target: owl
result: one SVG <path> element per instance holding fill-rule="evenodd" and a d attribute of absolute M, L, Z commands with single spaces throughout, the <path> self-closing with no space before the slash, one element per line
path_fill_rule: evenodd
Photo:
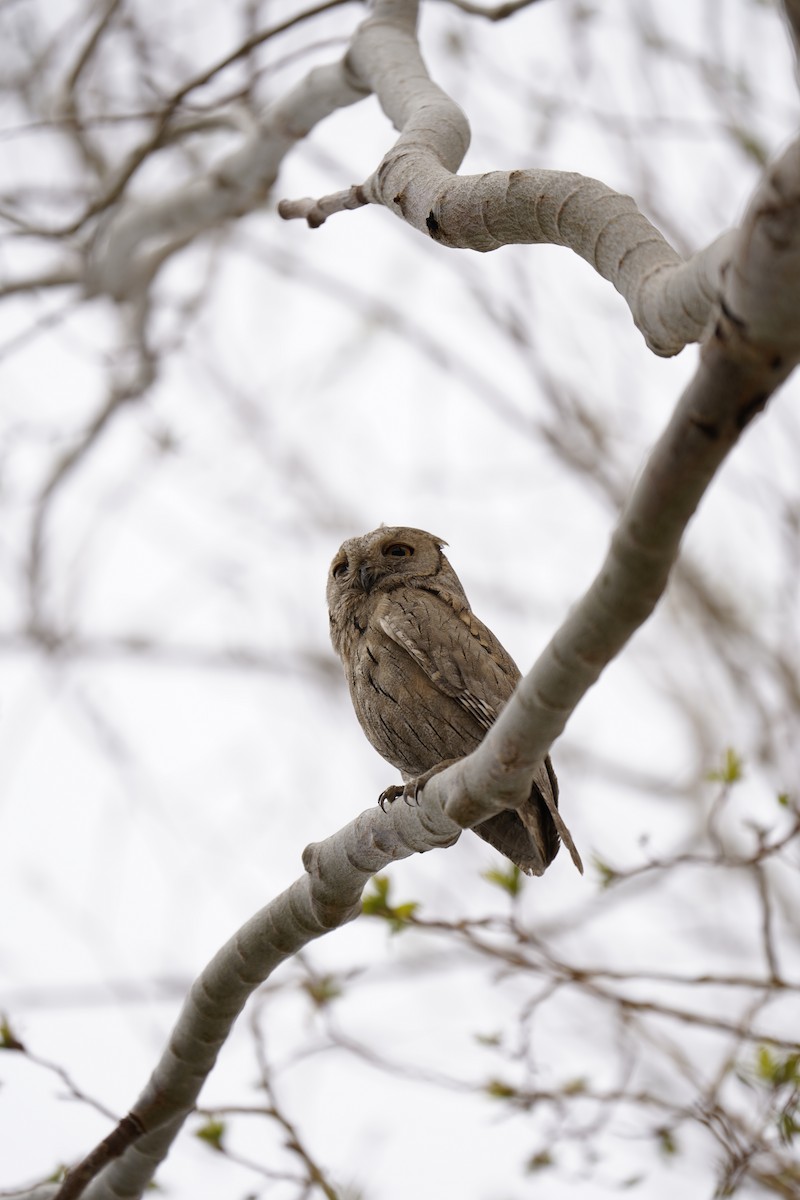
<path fill-rule="evenodd" d="M 343 664 L 356 715 L 369 741 L 382 756 L 402 773 L 406 788 L 388 788 L 381 799 L 414 793 L 417 780 L 470 753 L 477 747 L 515 689 L 521 673 L 496 637 L 473 613 L 459 579 L 442 551 L 444 540 L 414 527 L 383 527 L 344 542 L 331 563 L 327 586 L 331 640 Z M 559 850 L 559 832 L 575 851 L 557 808 L 558 784 L 549 756 L 538 770 L 528 802 L 521 810 L 505 810 L 474 827 L 474 831 L 527 874 L 541 875 Z"/>

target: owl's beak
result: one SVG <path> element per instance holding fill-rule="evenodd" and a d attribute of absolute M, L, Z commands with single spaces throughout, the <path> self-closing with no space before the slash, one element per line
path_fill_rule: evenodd
<path fill-rule="evenodd" d="M 359 571 L 359 577 L 361 585 L 364 591 L 368 593 L 377 580 L 378 574 L 372 570 L 368 565 L 362 565 Z"/>

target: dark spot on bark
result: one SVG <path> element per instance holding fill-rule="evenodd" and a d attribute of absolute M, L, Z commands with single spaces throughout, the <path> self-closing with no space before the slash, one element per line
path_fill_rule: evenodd
<path fill-rule="evenodd" d="M 394 198 L 393 203 L 397 206 L 401 213 L 405 216 L 405 196 L 402 192 L 397 194 Z"/>
<path fill-rule="evenodd" d="M 432 209 L 431 211 L 426 219 L 426 225 L 432 238 L 436 239 L 439 235 L 440 231 L 440 226 Z"/>
<path fill-rule="evenodd" d="M 689 421 L 698 431 L 706 436 L 710 440 L 717 440 L 720 435 L 719 429 L 714 423 L 695 417 L 690 417 Z"/>
<path fill-rule="evenodd" d="M 768 394 L 758 394 L 740 408 L 737 416 L 736 423 L 738 430 L 743 430 L 749 423 L 766 405 L 768 398 Z"/>

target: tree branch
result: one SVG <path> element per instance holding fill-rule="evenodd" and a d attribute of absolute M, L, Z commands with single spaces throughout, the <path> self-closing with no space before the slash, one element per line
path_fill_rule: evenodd
<path fill-rule="evenodd" d="M 590 588 L 559 629 L 475 753 L 427 784 L 439 793 L 444 810 L 460 825 L 471 825 L 484 793 L 497 794 L 499 785 L 523 790 L 577 705 L 604 669 L 651 613 L 663 593 L 684 531 L 715 473 L 750 422 L 800 360 L 800 330 L 796 317 L 800 302 L 800 142 L 794 142 L 771 169 L 755 193 L 738 236 L 719 321 L 712 337 L 703 347 L 699 368 L 651 455 L 617 525 L 606 560 Z"/>
<path fill-rule="evenodd" d="M 312 940 L 360 915 L 360 895 L 369 878 L 394 860 L 455 842 L 461 830 L 440 813 L 420 811 L 399 803 L 387 815 L 374 806 L 332 837 L 306 848 L 302 859 L 307 873 L 252 918 L 219 951 L 193 985 L 159 1064 L 137 1102 L 108 1138 L 69 1174 L 56 1194 L 59 1200 L 73 1200 L 80 1195 L 97 1200 L 140 1195 L 177 1135 L 248 997 L 278 966 Z"/>
<path fill-rule="evenodd" d="M 261 205 L 272 186 L 285 154 L 317 124 L 336 109 L 364 99 L 364 92 L 352 83 L 345 61 L 312 70 L 306 78 L 265 112 L 251 135 L 244 138 L 239 148 L 225 157 L 214 170 L 150 203 L 131 201 L 114 215 L 95 241 L 88 276 L 89 292 L 104 292 L 119 301 L 135 297 L 148 287 L 155 273 L 171 253 L 199 234 L 231 218 L 242 216 Z"/>
<path fill-rule="evenodd" d="M 286 219 L 301 217 L 317 228 L 333 213 L 368 203 L 379 204 L 443 246 L 487 252 L 509 244 L 532 243 L 562 245 L 580 255 L 621 293 L 652 351 L 665 356 L 676 354 L 688 343 L 698 341 L 708 332 L 733 235 L 725 235 L 685 263 L 629 197 L 617 193 L 599 181 L 572 172 L 521 170 L 460 177 L 456 175 L 470 142 L 469 124 L 461 109 L 430 79 L 421 57 L 416 34 L 417 4 L 401 0 L 377 0 L 375 11 L 356 31 L 346 60 L 365 90 L 373 91 L 400 135 L 373 175 L 361 185 L 319 200 L 281 201 L 278 212 Z"/>
<path fill-rule="evenodd" d="M 239 147 L 221 159 L 215 168 L 149 202 L 124 198 L 130 181 L 150 155 L 169 141 L 178 107 L 191 94 L 270 39 L 323 12 L 353 2 L 349 0 L 321 0 L 317 4 L 251 36 L 235 50 L 188 80 L 165 100 L 148 135 L 115 168 L 107 171 L 99 192 L 77 218 L 61 228 L 40 228 L 25 224 L 25 233 L 49 240 L 72 237 L 103 214 L 77 267 L 72 253 L 62 266 L 41 276 L 4 283 L 0 295 L 81 282 L 88 295 L 105 294 L 120 302 L 142 298 L 163 262 L 199 234 L 227 220 L 243 216 L 263 204 L 286 153 L 319 122 L 335 110 L 363 99 L 366 94 L 343 61 L 314 69 L 285 96 L 268 107 L 241 140 Z M 64 86 L 67 123 L 77 129 L 84 158 L 93 158 L 96 172 L 103 166 L 85 141 L 71 96 L 73 86 L 115 12 L 116 2 L 111 0 Z M 184 125 L 181 133 L 191 132 L 192 124 Z"/>

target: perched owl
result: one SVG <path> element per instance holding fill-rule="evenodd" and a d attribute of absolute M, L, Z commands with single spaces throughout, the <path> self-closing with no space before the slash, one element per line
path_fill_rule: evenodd
<path fill-rule="evenodd" d="M 521 673 L 495 636 L 472 612 L 462 586 L 441 548 L 447 543 L 425 531 L 403 527 L 383 527 L 344 542 L 331 564 L 327 589 L 332 644 L 342 660 L 356 714 L 370 742 L 409 782 L 475 750 L 515 689 Z M 528 804 L 519 811 L 505 810 L 475 827 L 475 831 L 527 874 L 541 875 L 559 849 L 559 831 L 575 851 L 557 810 L 558 784 L 548 756 L 536 776 Z M 384 796 L 397 795 L 400 789 L 388 788 Z"/>

